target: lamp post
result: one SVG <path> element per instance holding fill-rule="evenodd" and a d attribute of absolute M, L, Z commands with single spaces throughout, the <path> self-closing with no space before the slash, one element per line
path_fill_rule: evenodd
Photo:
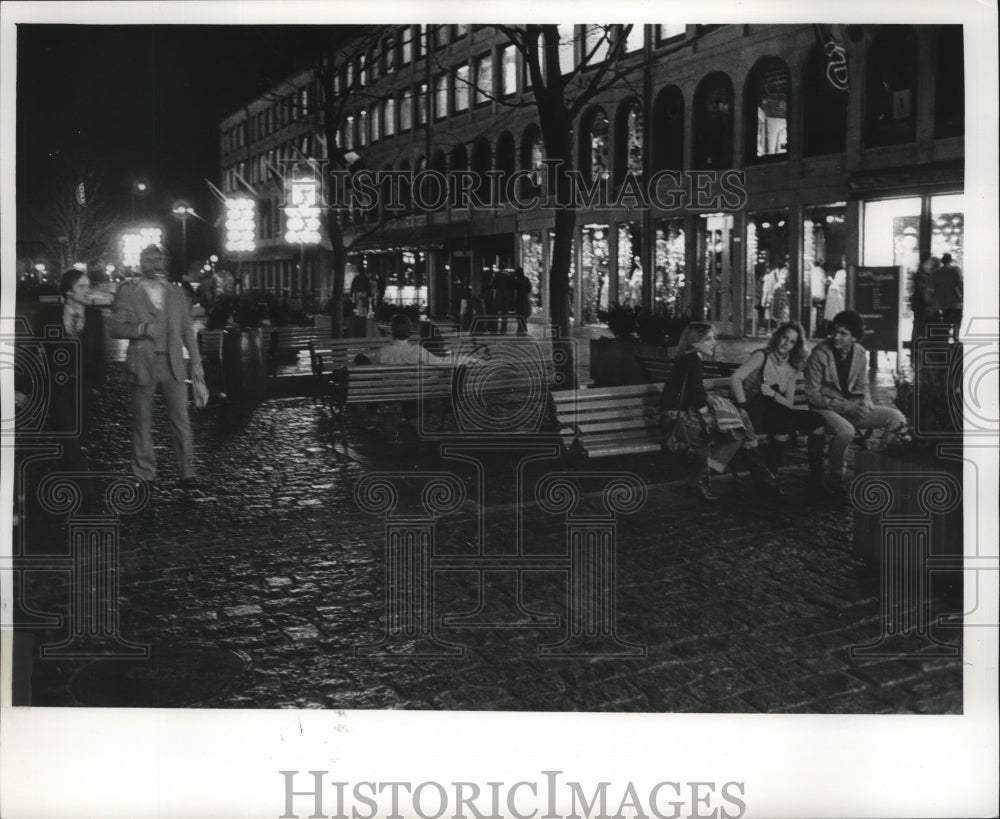
<path fill-rule="evenodd" d="M 181 274 L 182 276 L 187 272 L 186 257 L 186 229 L 187 219 L 189 215 L 195 215 L 194 209 L 183 203 L 179 203 L 173 207 L 173 213 L 181 219 L 182 231 L 182 241 Z"/>

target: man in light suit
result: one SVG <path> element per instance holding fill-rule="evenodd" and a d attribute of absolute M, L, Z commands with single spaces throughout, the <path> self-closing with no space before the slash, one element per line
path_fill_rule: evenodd
<path fill-rule="evenodd" d="M 140 481 L 152 482 L 156 474 L 152 435 L 152 409 L 154 392 L 159 385 L 165 401 L 182 484 L 189 488 L 197 487 L 192 435 L 187 412 L 187 366 L 182 350 L 186 348 L 190 357 L 192 375 L 202 375 L 202 365 L 191 318 L 190 304 L 182 289 L 169 284 L 166 279 L 167 255 L 161 246 L 150 245 L 140 253 L 141 279 L 120 286 L 113 308 L 110 327 L 112 337 L 130 339 L 126 359 L 132 403 L 133 472 Z"/>
<path fill-rule="evenodd" d="M 864 322 L 862 316 L 853 310 L 844 310 L 833 316 L 827 340 L 816 346 L 810 356 L 805 369 L 805 392 L 810 408 L 823 416 L 827 431 L 833 435 L 829 456 L 828 488 L 834 492 L 841 492 L 847 452 L 857 429 L 885 428 L 881 443 L 882 448 L 891 444 L 906 422 L 903 413 L 892 407 L 874 406 L 871 400 L 867 369 L 867 352 L 858 342 L 864 337 Z M 811 435 L 809 454 L 811 470 L 816 458 L 822 467 L 822 438 Z M 817 438 L 819 450 L 813 446 L 813 437 Z"/>

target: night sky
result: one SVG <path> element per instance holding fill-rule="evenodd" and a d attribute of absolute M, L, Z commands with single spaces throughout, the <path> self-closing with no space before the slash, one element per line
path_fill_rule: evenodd
<path fill-rule="evenodd" d="M 147 198 L 135 200 L 138 215 L 171 222 L 170 207 L 182 199 L 211 221 L 219 210 L 203 179 L 219 184 L 219 121 L 301 67 L 308 66 L 330 38 L 340 38 L 350 33 L 346 26 L 232 26 L 176 25 L 120 26 L 19 24 L 17 32 L 17 171 L 18 239 L 33 239 L 33 214 L 43 203 L 46 182 L 66 157 L 74 166 L 83 161 L 95 168 L 107 199 L 124 220 L 130 218 L 132 180 L 143 179 L 151 185 Z M 188 224 L 189 258 L 219 250 L 216 231 L 192 218 Z"/>

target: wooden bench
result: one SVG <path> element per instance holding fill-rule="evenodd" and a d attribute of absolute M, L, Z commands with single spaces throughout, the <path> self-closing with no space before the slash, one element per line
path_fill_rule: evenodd
<path fill-rule="evenodd" d="M 552 398 L 560 436 L 567 451 L 590 458 L 661 451 L 662 447 L 662 433 L 660 427 L 660 406 L 663 383 L 552 392 Z"/>
<path fill-rule="evenodd" d="M 332 372 L 329 383 L 329 393 L 331 405 L 338 413 L 341 423 L 341 431 L 345 449 L 348 445 L 347 416 L 348 407 L 356 405 L 375 405 L 393 402 L 437 400 L 443 402 L 440 424 L 444 423 L 445 414 L 452 394 L 452 367 L 417 367 L 413 365 L 348 365 Z"/>
<path fill-rule="evenodd" d="M 440 429 L 450 411 L 462 429 L 466 423 L 476 428 L 488 423 L 497 402 L 509 398 L 529 397 L 529 404 L 537 400 L 535 412 L 526 411 L 524 404 L 518 408 L 524 413 L 518 416 L 519 429 L 537 433 L 547 421 L 549 412 L 548 395 L 556 372 L 550 364 L 540 362 L 538 367 L 511 367 L 505 357 L 491 359 L 488 349 L 482 347 L 478 353 L 470 349 L 466 351 L 475 358 L 465 366 L 367 365 L 353 364 L 350 359 L 346 365 L 332 372 L 322 388 L 326 390 L 331 406 L 340 416 L 345 446 L 347 442 L 346 414 L 349 407 L 358 404 L 374 405 L 388 403 L 432 400 L 441 402 Z"/>
<path fill-rule="evenodd" d="M 648 356 L 638 355 L 636 359 L 650 383 L 664 383 L 673 367 L 674 359 L 670 359 L 664 356 Z M 702 360 L 702 367 L 705 378 L 720 378 L 730 376 L 740 365 L 727 362 L 720 362 L 709 360 Z"/>
<path fill-rule="evenodd" d="M 590 458 L 662 451 L 662 438 L 660 405 L 663 383 L 645 384 L 558 392 L 552 394 L 560 436 L 567 451 Z M 706 378 L 703 383 L 706 390 L 722 394 L 731 399 L 730 378 Z M 794 406 L 803 408 L 807 406 L 804 389 L 804 378 L 797 379 Z"/>
<path fill-rule="evenodd" d="M 308 348 L 310 343 L 319 341 L 329 336 L 331 330 L 318 327 L 280 327 L 273 330 L 271 334 L 269 353 L 273 357 L 283 357 L 293 354 L 297 356 L 299 352 Z"/>
<path fill-rule="evenodd" d="M 325 339 L 309 342 L 311 370 L 314 378 L 314 397 L 330 397 L 333 373 L 347 366 L 354 365 L 357 355 L 365 355 L 374 363 L 379 349 L 388 345 L 390 340 L 385 336 L 372 337 Z"/>

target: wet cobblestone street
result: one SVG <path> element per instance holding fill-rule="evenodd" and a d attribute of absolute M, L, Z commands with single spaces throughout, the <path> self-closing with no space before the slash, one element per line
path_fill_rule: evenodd
<path fill-rule="evenodd" d="M 440 455 L 436 446 L 397 433 L 398 415 L 391 408 L 374 417 L 352 414 L 350 452 L 343 451 L 327 409 L 306 397 L 268 400 L 242 416 L 217 405 L 191 414 L 205 492 L 189 495 L 179 491 L 161 402 L 153 423 L 160 472 L 147 509 L 120 519 L 119 624 L 124 639 L 151 645 L 151 659 L 175 646 L 202 645 L 235 651 L 245 664 L 223 691 L 199 697 L 196 684 L 185 704 L 229 708 L 364 708 L 699 712 L 961 713 L 961 658 L 934 656 L 933 647 L 911 656 L 851 658 L 850 646 L 876 642 L 883 626 L 877 581 L 853 553 L 851 507 L 811 501 L 805 494 L 801 456 L 785 471 L 786 499 L 763 500 L 748 481 L 720 481 L 724 501 L 713 506 L 697 506 L 658 456 L 588 465 L 557 458 L 537 459 L 525 468 L 523 487 L 516 485 L 517 442 L 484 456 L 490 489 L 481 499 L 474 465 Z M 387 630 L 386 521 L 359 507 L 354 495 L 358 481 L 374 470 L 418 477 L 426 471 L 452 472 L 464 486 L 465 501 L 436 520 L 434 554 L 453 562 L 433 572 L 433 629 L 442 657 L 356 657 L 356 648 L 378 644 Z M 629 471 L 641 477 L 648 495 L 639 512 L 617 516 L 615 577 L 618 657 L 556 656 L 538 649 L 559 644 L 567 631 L 569 573 L 556 559 L 567 554 L 567 517 L 544 509 L 532 492 L 540 477 L 552 471 L 575 471 L 583 485 L 598 473 Z M 92 468 L 127 475 L 129 454 L 127 401 L 120 367 L 113 368 L 88 448 Z M 35 657 L 32 684 L 33 705 L 116 704 L 84 702 L 77 676 L 89 660 Z M 66 612 L 68 577 L 42 571 L 30 573 L 26 598 L 37 612 Z M 29 552 L 68 553 L 65 521 L 28 519 L 23 524 Z M 511 554 L 522 531 L 521 554 L 541 558 L 544 568 L 520 571 L 470 569 L 468 558 L 484 546 L 489 554 Z M 957 611 L 962 597 L 942 573 L 932 587 L 935 615 Z M 64 627 L 33 630 L 35 645 L 62 638 Z M 961 629 L 934 627 L 938 641 L 958 643 Z M 583 512 L 598 512 L 600 489 L 583 498 Z M 159 705 L 154 691 L 136 704 Z M 400 509 L 414 501 L 403 488 Z"/>

